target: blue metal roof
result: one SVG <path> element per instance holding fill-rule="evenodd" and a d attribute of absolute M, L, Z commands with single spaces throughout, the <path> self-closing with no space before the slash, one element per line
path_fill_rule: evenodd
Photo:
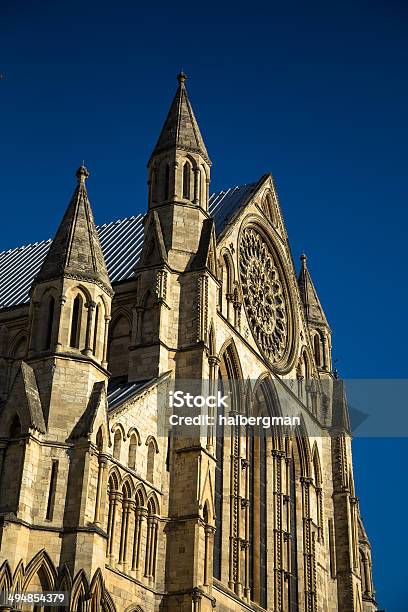
<path fill-rule="evenodd" d="M 111 410 L 120 405 L 137 393 L 143 388 L 149 386 L 153 379 L 134 382 L 127 382 L 127 378 L 121 377 L 117 379 L 114 378 L 109 381 L 107 395 L 108 405 L 108 409 Z"/>
<path fill-rule="evenodd" d="M 143 214 L 101 225 L 97 228 L 111 283 L 117 282 L 129 279 L 133 276 L 135 266 L 140 256 L 143 243 Z M 0 253 L 0 309 L 25 303 L 29 301 L 29 291 L 32 283 L 39 270 L 52 241 L 50 239 L 5 251 Z M 253 183 L 232 188 L 211 195 L 209 201 L 209 213 L 214 219 L 218 237 L 238 209 L 246 203 L 255 190 L 258 183 Z"/>

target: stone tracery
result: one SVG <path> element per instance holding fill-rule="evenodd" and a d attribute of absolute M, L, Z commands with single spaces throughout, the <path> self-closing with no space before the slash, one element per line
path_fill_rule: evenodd
<path fill-rule="evenodd" d="M 271 249 L 259 232 L 254 227 L 247 227 L 242 233 L 240 248 L 240 275 L 244 298 L 244 302 L 251 330 L 260 348 L 266 357 L 274 364 L 283 358 L 288 342 L 288 319 L 287 306 L 284 294 L 283 284 Z"/>

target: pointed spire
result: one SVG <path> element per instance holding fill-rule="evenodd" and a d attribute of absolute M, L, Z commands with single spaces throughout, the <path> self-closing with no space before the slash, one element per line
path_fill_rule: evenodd
<path fill-rule="evenodd" d="M 179 85 L 158 140 L 151 157 L 168 150 L 177 149 L 194 152 L 201 154 L 205 161 L 210 162 L 204 142 L 187 93 L 185 82 L 187 78 L 182 70 L 177 77 Z"/>
<path fill-rule="evenodd" d="M 329 328 L 327 320 L 319 299 L 307 265 L 307 257 L 303 252 L 300 258 L 301 262 L 301 267 L 298 279 L 298 283 L 301 297 L 305 310 L 306 317 L 309 322 L 323 324 Z"/>
<path fill-rule="evenodd" d="M 99 284 L 109 292 L 113 293 L 94 221 L 91 207 L 88 197 L 85 183 L 89 175 L 87 168 L 81 164 L 76 173 L 78 184 L 39 272 L 34 281 L 36 283 L 42 282 L 64 276 L 71 276 Z"/>

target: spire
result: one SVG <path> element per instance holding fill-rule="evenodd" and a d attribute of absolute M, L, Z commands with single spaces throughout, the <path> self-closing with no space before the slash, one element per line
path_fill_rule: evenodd
<path fill-rule="evenodd" d="M 182 70 L 177 77 L 179 85 L 158 140 L 151 157 L 168 150 L 174 149 L 180 149 L 201 154 L 205 161 L 210 162 L 206 148 L 191 105 L 188 96 L 185 84 L 187 77 Z"/>
<path fill-rule="evenodd" d="M 82 164 L 76 172 L 78 184 L 39 272 L 35 279 L 35 283 L 42 282 L 64 276 L 71 276 L 102 285 L 110 294 L 112 290 L 97 231 L 94 222 L 91 206 L 88 197 L 85 183 L 89 175 L 88 170 Z"/>
<path fill-rule="evenodd" d="M 298 279 L 298 283 L 302 302 L 304 306 L 307 320 L 311 323 L 319 323 L 329 327 L 327 320 L 319 299 L 307 265 L 307 257 L 303 252 L 300 258 L 301 262 L 301 268 Z"/>

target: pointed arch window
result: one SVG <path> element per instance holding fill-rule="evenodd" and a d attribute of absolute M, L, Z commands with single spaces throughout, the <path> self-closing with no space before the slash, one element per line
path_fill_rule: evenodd
<path fill-rule="evenodd" d="M 136 434 L 132 434 L 130 438 L 129 446 L 128 463 L 128 467 L 132 469 L 135 469 L 136 465 L 136 456 L 137 446 L 138 444 Z"/>
<path fill-rule="evenodd" d="M 188 161 L 184 164 L 183 171 L 183 198 L 189 200 L 191 196 L 191 167 Z"/>
<path fill-rule="evenodd" d="M 46 520 L 52 520 L 55 504 L 56 489 L 57 487 L 58 469 L 59 461 L 53 459 L 51 467 L 50 480 L 48 496 L 48 500 L 46 514 Z"/>
<path fill-rule="evenodd" d="M 70 348 L 79 348 L 80 338 L 81 313 L 82 307 L 82 297 L 78 294 L 75 298 L 73 304 L 71 323 L 70 344 Z"/>
<path fill-rule="evenodd" d="M 45 349 L 49 349 L 51 346 L 54 317 L 55 307 L 55 300 L 54 296 L 50 296 L 48 304 L 47 323 L 46 336 Z"/>
<path fill-rule="evenodd" d="M 154 478 L 155 456 L 157 448 L 154 440 L 152 439 L 148 442 L 147 461 L 147 467 L 146 478 L 149 482 L 153 482 Z"/>
<path fill-rule="evenodd" d="M 321 343 L 320 334 L 317 332 L 314 337 L 314 353 L 315 359 L 317 366 L 321 366 Z"/>
<path fill-rule="evenodd" d="M 122 438 L 121 431 L 117 429 L 114 435 L 113 456 L 114 458 L 118 460 L 120 459 L 121 443 L 121 436 Z"/>

